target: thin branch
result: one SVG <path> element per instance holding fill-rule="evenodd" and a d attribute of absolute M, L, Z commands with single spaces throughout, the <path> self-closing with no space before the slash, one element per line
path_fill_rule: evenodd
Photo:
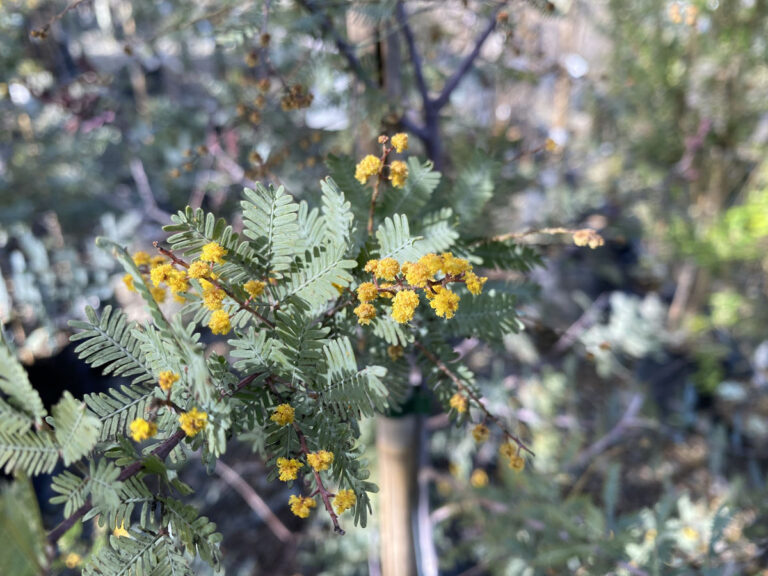
<path fill-rule="evenodd" d="M 155 221 L 161 224 L 167 223 L 170 218 L 170 214 L 159 208 L 153 193 L 142 160 L 135 158 L 130 161 L 130 170 L 136 185 L 138 193 L 144 204 L 146 214 Z"/>
<path fill-rule="evenodd" d="M 634 427 L 637 423 L 637 415 L 642 407 L 644 402 L 644 396 L 638 392 L 631 399 L 626 411 L 618 422 L 609 432 L 580 453 L 568 468 L 571 473 L 582 468 L 597 456 L 614 444 L 618 442 L 628 429 Z"/>
<path fill-rule="evenodd" d="M 375 89 L 376 87 L 363 68 L 361 63 L 355 53 L 353 46 L 348 43 L 340 34 L 334 25 L 330 17 L 322 11 L 310 0 L 298 0 L 298 3 L 304 7 L 311 14 L 319 18 L 321 30 L 332 37 L 340 54 L 347 60 L 350 68 L 357 78 L 369 89 Z"/>
<path fill-rule="evenodd" d="M 331 493 L 325 487 L 323 483 L 319 472 L 313 468 L 312 469 L 317 486 L 317 490 L 320 495 L 326 509 L 333 523 L 335 532 L 340 535 L 344 535 L 345 531 L 340 526 L 337 515 L 330 501 Z M 305 457 L 310 453 L 307 445 L 306 438 L 298 425 L 294 422 L 293 427 L 296 432 L 300 442 L 301 450 Z"/>
<path fill-rule="evenodd" d="M 492 421 L 501 429 L 505 436 L 514 442 L 521 449 L 534 456 L 536 455 L 525 443 L 516 436 L 511 433 L 505 423 L 495 415 L 491 413 L 478 396 L 462 382 L 458 376 L 452 371 L 436 356 L 430 351 L 419 341 L 414 341 L 414 346 L 420 350 L 429 360 L 453 382 L 462 393 L 467 395 L 485 415 L 488 419 Z"/>
<path fill-rule="evenodd" d="M 396 17 L 400 25 L 408 47 L 414 72 L 417 87 L 421 96 L 424 108 L 425 114 L 430 107 L 432 103 L 429 97 L 428 91 L 424 77 L 422 60 L 417 48 L 412 30 L 410 26 L 403 1 L 399 1 L 396 8 Z"/>
<path fill-rule="evenodd" d="M 288 542 L 294 539 L 293 534 L 272 511 L 266 503 L 252 487 L 232 468 L 219 459 L 216 464 L 216 473 L 231 487 L 235 490 L 258 516 L 262 519 L 277 538 L 283 542 Z"/>
<path fill-rule="evenodd" d="M 90 499 L 78 509 L 70 516 L 57 525 L 47 536 L 48 545 L 53 545 L 81 518 L 94 507 Z M 187 435 L 181 430 L 177 430 L 174 434 L 158 445 L 151 453 L 164 461 L 170 453 L 181 441 Z M 143 460 L 139 460 L 124 468 L 116 480 L 121 482 L 133 477 L 141 471 L 144 465 Z"/>
<path fill-rule="evenodd" d="M 500 3 L 493 11 L 485 28 L 480 35 L 476 38 L 473 49 L 465 58 L 451 77 L 447 81 L 440 95 L 432 102 L 436 110 L 442 109 L 448 102 L 451 95 L 471 68 L 474 62 L 479 55 L 484 43 L 495 29 L 497 25 L 497 17 L 504 3 Z"/>

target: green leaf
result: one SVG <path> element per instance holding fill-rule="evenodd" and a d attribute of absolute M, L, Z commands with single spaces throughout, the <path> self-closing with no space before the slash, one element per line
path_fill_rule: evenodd
<path fill-rule="evenodd" d="M 37 391 L 33 388 L 23 367 L 7 347 L 4 341 L 0 340 L 0 391 L 8 396 L 7 402 L 3 401 L 0 405 L 0 418 L 13 418 L 17 423 L 12 426 L 4 421 L 5 429 L 14 428 L 18 431 L 27 430 L 34 423 L 39 424 L 47 413 Z"/>
<path fill-rule="evenodd" d="M 246 199 L 241 202 L 245 227 L 244 235 L 253 240 L 256 251 L 263 256 L 267 263 L 268 271 L 286 271 L 291 265 L 295 252 L 294 240 L 298 233 L 297 216 L 299 206 L 290 195 L 285 192 L 282 186 L 275 190 L 271 185 L 268 189 L 258 182 L 254 190 L 245 188 L 244 193 Z"/>
<path fill-rule="evenodd" d="M 350 416 L 358 412 L 366 416 L 371 416 L 386 409 L 388 405 L 388 391 L 382 380 L 386 374 L 386 368 L 379 366 L 368 366 L 362 370 L 358 370 L 354 352 L 348 338 L 344 337 L 329 341 L 323 349 L 327 366 L 326 382 L 322 390 L 321 402 L 342 416 Z"/>
<path fill-rule="evenodd" d="M 459 237 L 458 233 L 455 229 L 455 219 L 453 212 L 450 208 L 444 208 L 438 211 L 428 214 L 423 218 L 419 233 L 421 237 L 416 243 L 416 247 L 421 255 L 428 253 L 438 253 L 446 251 L 450 249 Z"/>
<path fill-rule="evenodd" d="M 59 452 L 52 435 L 46 431 L 37 432 L 32 430 L 19 434 L 9 434 L 0 430 L 0 467 L 3 467 L 5 474 L 15 470 L 20 470 L 33 476 L 52 472 L 59 458 Z"/>
<path fill-rule="evenodd" d="M 56 441 L 59 445 L 64 464 L 68 466 L 88 453 L 97 444 L 101 427 L 101 423 L 98 418 L 89 412 L 85 404 L 76 400 L 69 391 L 65 391 L 62 398 L 52 409 Z"/>
<path fill-rule="evenodd" d="M 325 223 L 324 230 L 324 240 L 329 242 L 334 245 L 346 245 L 351 235 L 354 216 L 351 210 L 351 205 L 346 199 L 343 193 L 336 184 L 333 179 L 329 177 L 321 181 L 322 197 L 322 212 Z"/>
<path fill-rule="evenodd" d="M 393 258 L 397 260 L 401 263 L 407 260 L 416 260 L 420 255 L 418 250 L 414 248 L 414 243 L 417 239 L 411 237 L 408 223 L 408 219 L 404 215 L 394 214 L 391 218 L 387 217 L 377 230 L 376 235 L 379 245 L 379 259 L 389 258 Z"/>
<path fill-rule="evenodd" d="M 356 261 L 344 259 L 345 245 L 335 247 L 329 246 L 324 250 L 316 248 L 305 256 L 305 261 L 298 271 L 290 274 L 284 288 L 280 293 L 281 300 L 291 299 L 297 297 L 307 302 L 313 311 L 320 311 L 328 301 L 338 297 L 339 293 L 335 285 L 346 286 L 352 281 L 352 277 L 347 270 L 357 267 Z"/>

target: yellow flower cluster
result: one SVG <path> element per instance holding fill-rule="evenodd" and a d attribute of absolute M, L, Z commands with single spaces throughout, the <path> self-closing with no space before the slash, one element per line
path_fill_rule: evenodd
<path fill-rule="evenodd" d="M 525 467 L 526 463 L 524 458 L 519 454 L 519 448 L 513 442 L 509 441 L 500 446 L 499 450 L 500 454 L 508 460 L 509 467 L 516 472 L 521 472 Z"/>
<path fill-rule="evenodd" d="M 343 489 L 338 491 L 333 501 L 333 504 L 338 514 L 341 514 L 345 511 L 352 508 L 356 502 L 356 496 L 354 491 L 350 489 Z"/>
<path fill-rule="evenodd" d="M 489 477 L 485 470 L 481 469 L 475 469 L 472 473 L 470 477 L 470 483 L 473 487 L 477 488 L 481 488 L 487 486 L 489 482 Z"/>
<path fill-rule="evenodd" d="M 210 265 L 205 262 L 199 260 L 191 263 L 188 269 L 187 273 L 190 278 L 199 279 L 208 277 L 211 273 Z"/>
<path fill-rule="evenodd" d="M 389 179 L 392 183 L 393 187 L 398 188 L 404 187 L 408 176 L 408 167 L 406 163 L 402 161 L 393 161 L 389 167 Z"/>
<path fill-rule="evenodd" d="M 221 309 L 223 306 L 223 302 L 227 294 L 223 290 L 207 280 L 201 279 L 200 281 L 203 288 L 202 295 L 204 305 L 210 310 L 215 311 Z"/>
<path fill-rule="evenodd" d="M 153 422 L 148 421 L 142 418 L 137 418 L 130 423 L 130 434 L 134 441 L 141 442 L 155 436 L 158 430 L 157 425 Z"/>
<path fill-rule="evenodd" d="M 316 507 L 316 502 L 314 498 L 291 495 L 289 499 L 289 505 L 292 513 L 300 518 L 306 518 L 309 516 L 311 509 Z"/>
<path fill-rule="evenodd" d="M 440 255 L 432 253 L 425 255 L 415 262 L 406 262 L 401 265 L 394 258 L 386 258 L 379 260 L 369 260 L 364 267 L 364 271 L 372 274 L 375 281 L 361 283 L 356 290 L 360 304 L 353 311 L 361 325 L 368 325 L 376 316 L 376 309 L 373 304 L 377 297 L 392 299 L 391 317 L 398 323 L 406 323 L 413 319 L 419 300 L 418 290 L 423 290 L 425 296 L 438 317 L 449 319 L 455 316 L 461 297 L 446 286 L 451 283 L 464 283 L 471 294 L 479 295 L 482 291 L 487 279 L 476 274 L 467 260 L 447 252 Z"/>
<path fill-rule="evenodd" d="M 190 411 L 183 413 L 179 416 L 179 420 L 180 426 L 187 436 L 191 437 L 195 436 L 206 427 L 208 417 L 207 413 L 199 411 L 195 406 Z"/>
<path fill-rule="evenodd" d="M 140 251 L 133 254 L 132 258 L 142 275 L 142 279 L 147 286 L 153 299 L 160 304 L 166 301 L 166 289 L 160 285 L 165 284 L 170 288 L 175 300 L 182 302 L 186 301 L 181 293 L 186 292 L 189 288 L 186 271 L 174 269 L 164 256 L 159 255 L 151 257 L 145 251 Z M 129 291 L 136 292 L 135 280 L 132 274 L 128 273 L 123 276 L 122 280 Z"/>
<path fill-rule="evenodd" d="M 334 453 L 324 450 L 320 450 L 317 452 L 307 454 L 307 460 L 309 464 L 314 470 L 319 471 L 328 470 L 333 462 L 334 458 Z"/>
<path fill-rule="evenodd" d="M 223 257 L 229 252 L 216 242 L 210 242 L 202 247 L 201 254 L 199 259 L 204 262 L 208 262 L 216 264 L 222 264 L 224 261 Z"/>
<path fill-rule="evenodd" d="M 283 426 L 291 424 L 294 422 L 295 414 L 294 408 L 289 404 L 282 404 L 277 406 L 270 418 L 270 420 L 277 423 L 278 425 Z"/>
<path fill-rule="evenodd" d="M 380 171 L 382 166 L 381 160 L 376 156 L 370 154 L 366 156 L 357 164 L 355 172 L 355 177 L 361 184 L 365 184 L 371 176 L 377 175 Z"/>
<path fill-rule="evenodd" d="M 162 390 L 166 391 L 170 390 L 174 383 L 180 379 L 180 375 L 169 370 L 160 372 L 158 379 L 158 384 Z"/>
<path fill-rule="evenodd" d="M 408 149 L 408 133 L 397 133 L 391 137 L 391 143 L 397 153 L 402 153 Z"/>
<path fill-rule="evenodd" d="M 213 334 L 217 334 L 226 335 L 231 329 L 231 325 L 229 315 L 225 310 L 221 309 L 214 311 L 211 315 L 208 325 Z"/>
<path fill-rule="evenodd" d="M 69 552 L 65 558 L 64 562 L 67 568 L 71 570 L 76 568 L 82 564 L 82 557 L 77 553 L 73 552 Z"/>
<path fill-rule="evenodd" d="M 362 184 L 366 184 L 370 177 L 380 175 L 382 171 L 384 161 L 391 150 L 386 148 L 387 136 L 381 135 L 378 142 L 385 145 L 384 153 L 381 158 L 371 154 L 367 155 L 356 165 L 355 178 Z M 405 162 L 398 160 L 392 162 L 389 166 L 389 174 L 388 178 L 394 187 L 399 188 L 404 186 L 408 176 L 408 167 Z M 390 141 L 394 149 L 397 153 L 401 153 L 408 149 L 408 135 L 405 133 L 398 133 L 393 135 Z"/>
<path fill-rule="evenodd" d="M 450 408 L 454 409 L 461 414 L 467 411 L 468 404 L 467 400 L 464 396 L 459 393 L 455 393 L 449 400 L 449 404 Z"/>
<path fill-rule="evenodd" d="M 255 299 L 260 297 L 264 291 L 266 284 L 265 282 L 254 280 L 250 280 L 243 285 L 243 289 L 247 292 L 250 297 L 251 298 Z"/>
<path fill-rule="evenodd" d="M 490 430 L 486 425 L 482 424 L 477 424 L 472 431 L 473 438 L 477 443 L 481 443 L 485 442 L 489 439 L 490 435 Z"/>
<path fill-rule="evenodd" d="M 419 297 L 417 293 L 411 290 L 401 290 L 394 296 L 392 307 L 392 318 L 399 323 L 405 323 L 409 321 L 413 318 L 415 310 L 419 303 Z"/>
<path fill-rule="evenodd" d="M 296 459 L 288 459 L 283 457 L 279 457 L 276 462 L 279 474 L 279 479 L 286 482 L 291 481 L 296 479 L 298 474 L 299 469 L 303 467 L 303 463 Z"/>

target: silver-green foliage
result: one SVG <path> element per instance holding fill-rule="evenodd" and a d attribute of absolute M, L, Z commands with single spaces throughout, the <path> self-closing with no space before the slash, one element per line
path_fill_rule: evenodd
<path fill-rule="evenodd" d="M 82 403 L 66 393 L 49 417 L 12 354 L 0 348 L 0 464 L 7 472 L 50 473 L 60 459 L 68 468 L 53 478 L 54 503 L 63 504 L 65 516 L 97 517 L 109 530 L 126 525 L 132 537 L 115 538 L 88 562 L 83 574 L 186 574 L 195 557 L 218 567 L 220 555 L 215 525 L 177 497 L 189 491 L 165 465 L 166 456 L 180 463 L 188 450 L 198 450 L 209 471 L 233 439 L 252 443 L 273 472 L 277 456 L 305 458 L 306 451 L 329 450 L 335 455 L 332 467 L 316 476 L 307 465 L 299 479 L 305 493 L 353 489 L 357 500 L 352 512 L 355 524 L 366 525 L 373 485 L 359 440 L 359 420 L 397 407 L 408 394 L 410 370 L 417 368 L 442 402 L 459 390 L 476 391 L 473 373 L 456 359 L 449 338 L 472 336 L 496 341 L 519 328 L 512 291 L 500 284 L 477 298 L 463 290 L 460 309 L 452 321 L 439 320 L 424 303 L 410 324 L 398 324 L 388 315 L 386 302 L 363 340 L 353 309 L 357 303 L 354 288 L 371 277 L 362 270 L 366 259 L 392 257 L 403 263 L 429 253 L 451 250 L 469 258 L 475 245 L 484 248 L 475 265 L 491 262 L 524 272 L 536 263 L 533 255 L 514 251 L 508 243 L 459 238 L 453 206 L 433 201 L 441 179 L 429 163 L 408 160 L 410 175 L 404 189 L 387 188 L 374 211 L 373 237 L 367 237 L 370 190 L 352 178 L 348 160 L 331 158 L 331 176 L 321 182 L 317 202 L 296 200 L 283 189 L 258 185 L 244 193 L 242 204 L 244 232 L 241 236 L 225 220 L 189 207 L 173 216 L 166 245 L 180 270 L 202 255 L 204 246 L 214 241 L 227 251 L 223 262 L 213 266 L 217 284 L 228 294 L 223 306 L 231 317 L 230 357 L 207 353 L 199 338 L 211 316 L 201 295 L 204 284 L 191 278 L 183 307 L 172 317 L 153 299 L 148 269 L 138 266 L 123 247 L 103 237 L 96 241 L 123 265 L 148 309 L 150 321 L 137 324 L 107 305 L 100 314 L 88 308 L 84 320 L 72 322 L 77 352 L 85 362 L 120 380 L 107 393 L 89 394 Z M 194 408 L 208 414 L 205 430 L 175 447 L 180 439 L 178 412 Z M 158 435 L 140 450 L 125 436 L 136 417 L 156 422 Z M 296 409 L 294 425 L 282 426 L 270 419 L 276 405 L 286 403 Z M 161 372 L 169 370 L 181 376 L 167 395 L 156 384 Z M 243 288 L 249 279 L 265 282 L 264 294 L 252 299 Z M 476 198 L 462 198 L 461 207 L 483 204 L 489 191 L 483 187 Z M 432 362 L 436 356 L 455 373 L 450 378 Z M 423 356 L 412 345 L 417 339 L 435 355 Z M 159 478 L 152 491 L 144 479 L 150 473 Z M 391 353 L 393 346 L 409 350 L 405 358 Z"/>

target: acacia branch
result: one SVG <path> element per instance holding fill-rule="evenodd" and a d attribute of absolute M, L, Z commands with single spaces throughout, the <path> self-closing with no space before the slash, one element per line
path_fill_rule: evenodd
<path fill-rule="evenodd" d="M 339 52 L 347 61 L 351 70 L 366 87 L 370 89 L 374 89 L 375 85 L 365 71 L 352 46 L 343 38 L 334 25 L 330 17 L 324 13 L 310 0 L 298 0 L 298 3 L 304 7 L 308 12 L 319 19 L 321 30 L 332 37 L 335 44 Z"/>
<path fill-rule="evenodd" d="M 511 433 L 505 423 L 495 415 L 491 413 L 481 400 L 470 388 L 466 386 L 456 374 L 447 367 L 445 363 L 429 350 L 419 341 L 414 341 L 414 346 L 420 350 L 429 360 L 453 382 L 462 393 L 467 395 L 484 413 L 487 418 L 492 421 L 501 429 L 505 436 L 516 444 L 520 449 L 524 450 L 534 456 L 536 455 L 525 443 L 516 436 Z"/>
<path fill-rule="evenodd" d="M 410 26 L 403 2 L 401 1 L 397 3 L 396 14 L 397 20 L 401 28 L 407 44 L 411 58 L 417 87 L 421 96 L 425 112 L 429 109 L 432 103 L 429 98 L 427 86 L 424 78 L 422 60 L 417 48 L 412 30 Z"/>
<path fill-rule="evenodd" d="M 92 500 L 90 498 L 71 515 L 58 524 L 55 528 L 50 531 L 47 536 L 47 541 L 50 546 L 55 545 L 60 538 L 79 520 L 93 508 Z M 164 461 L 173 449 L 183 440 L 186 435 L 182 430 L 177 430 L 175 433 L 160 443 L 151 453 Z M 135 462 L 123 468 L 117 479 L 118 483 L 124 481 L 138 474 L 144 467 L 143 459 Z M 259 376 L 256 374 L 251 374 L 240 381 L 236 387 L 237 390 L 241 389 L 248 385 Z"/>
<path fill-rule="evenodd" d="M 79 508 L 70 516 L 57 525 L 47 536 L 48 545 L 53 545 L 81 518 L 93 508 L 92 499 L 88 499 L 85 504 Z M 162 442 L 153 450 L 151 454 L 156 456 L 163 461 L 185 436 L 185 433 L 181 430 L 177 430 L 174 434 Z M 122 470 L 116 481 L 122 482 L 134 476 L 140 472 L 144 465 L 143 460 L 139 460 L 122 469 Z"/>
<path fill-rule="evenodd" d="M 479 36 L 475 40 L 473 49 L 465 58 L 451 77 L 447 80 L 443 89 L 440 94 L 432 103 L 437 111 L 444 107 L 448 102 L 451 95 L 471 68 L 474 62 L 479 55 L 484 44 L 497 25 L 497 17 L 504 3 L 500 3 L 493 11 L 485 28 Z"/>
<path fill-rule="evenodd" d="M 208 277 L 206 280 L 218 288 L 225 292 L 225 294 L 240 305 L 241 309 L 247 310 L 249 312 L 270 328 L 275 328 L 274 323 L 267 319 L 256 310 L 240 299 L 227 287 L 216 280 Z M 152 243 L 158 250 L 162 254 L 168 257 L 176 264 L 188 269 L 190 265 L 185 261 L 179 258 L 170 250 L 159 246 L 158 242 Z"/>
<path fill-rule="evenodd" d="M 323 483 L 319 472 L 312 468 L 316 483 L 318 492 L 333 523 L 335 532 L 340 535 L 344 535 L 345 531 L 341 527 L 339 523 L 338 517 L 330 501 L 331 493 L 325 487 Z M 306 458 L 310 453 L 307 445 L 306 438 L 298 425 L 294 422 L 293 426 L 299 439 L 302 452 Z"/>
<path fill-rule="evenodd" d="M 256 514 L 262 519 L 277 538 L 283 542 L 288 542 L 292 540 L 294 535 L 272 511 L 266 503 L 256 491 L 246 482 L 244 478 L 233 469 L 222 461 L 220 459 L 216 464 L 216 472 L 222 479 L 225 482 L 236 491 Z"/>

